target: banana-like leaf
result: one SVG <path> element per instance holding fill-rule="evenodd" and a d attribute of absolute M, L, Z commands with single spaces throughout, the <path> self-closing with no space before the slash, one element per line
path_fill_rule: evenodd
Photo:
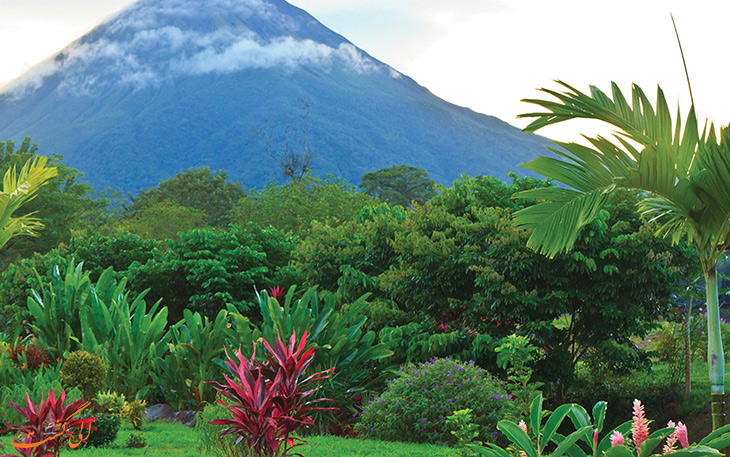
<path fill-rule="evenodd" d="M 730 424 L 727 424 L 713 431 L 709 434 L 704 437 L 698 444 L 701 445 L 706 445 L 710 442 L 730 432 Z"/>
<path fill-rule="evenodd" d="M 528 457 L 538 457 L 538 451 L 536 450 L 527 433 L 521 429 L 518 425 L 511 421 L 505 420 L 498 421 L 497 429 L 503 433 L 518 449 L 524 451 Z"/>
<path fill-rule="evenodd" d="M 541 433 L 542 437 L 539 444 L 539 454 L 542 454 L 547 444 L 551 442 L 555 433 L 567 415 L 573 408 L 574 404 L 564 404 L 555 409 L 555 410 L 549 417 Z M 582 428 L 586 427 L 590 428 L 590 423 Z"/>
<path fill-rule="evenodd" d="M 543 398 L 541 393 L 535 397 L 530 404 L 529 408 L 530 414 L 530 430 L 536 440 L 539 440 L 541 428 L 542 416 L 543 411 L 542 410 Z"/>
<path fill-rule="evenodd" d="M 551 455 L 551 457 L 560 457 L 574 447 L 577 441 L 592 431 L 592 426 L 589 425 L 580 429 L 575 431 L 566 437 L 556 448 Z"/>

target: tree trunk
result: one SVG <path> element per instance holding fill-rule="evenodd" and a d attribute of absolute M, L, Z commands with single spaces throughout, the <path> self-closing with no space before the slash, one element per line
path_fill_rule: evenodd
<path fill-rule="evenodd" d="M 693 297 L 691 295 L 687 306 L 685 328 L 685 336 L 684 340 L 685 352 L 685 379 L 684 394 L 685 398 L 689 396 L 691 392 L 691 328 L 690 330 L 691 322 L 691 314 L 693 301 Z"/>
<path fill-rule="evenodd" d="M 717 281 L 715 266 L 713 264 L 709 271 L 704 272 L 706 284 L 707 310 L 708 318 L 707 326 L 708 338 L 708 358 L 709 376 L 711 384 L 712 418 L 712 422 L 713 430 L 716 430 L 724 425 L 725 420 L 724 405 L 724 355 L 722 345 L 719 314 L 719 307 Z"/>

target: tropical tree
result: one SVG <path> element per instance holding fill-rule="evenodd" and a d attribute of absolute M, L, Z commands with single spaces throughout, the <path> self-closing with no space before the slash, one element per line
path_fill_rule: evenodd
<path fill-rule="evenodd" d="M 708 362 L 711 385 L 713 429 L 718 429 L 724 422 L 724 359 L 720 333 L 716 263 L 730 244 L 730 130 L 723 126 L 718 137 L 712 124 L 700 133 L 693 106 L 683 127 L 680 116 L 673 122 L 663 91 L 657 87 L 656 110 L 640 87 L 633 85 L 630 105 L 616 84 L 612 82 L 612 98 L 592 85 L 588 95 L 558 80 L 564 91 L 540 89 L 558 100 L 526 99 L 546 110 L 521 115 L 535 120 L 523 130 L 533 132 L 543 127 L 576 118 L 600 120 L 616 128 L 612 139 L 601 136 L 587 137 L 590 147 L 574 143 L 556 143 L 563 149 L 550 149 L 560 157 L 540 157 L 522 166 L 570 187 L 551 187 L 528 190 L 518 193 L 515 197 L 541 200 L 540 204 L 525 208 L 513 215 L 517 227 L 533 230 L 528 242 L 529 246 L 550 257 L 572 248 L 583 226 L 597 219 L 610 193 L 619 188 L 633 189 L 642 193 L 637 206 L 644 217 L 656 223 L 657 235 L 668 236 L 676 243 L 684 239 L 696 248 L 706 283 L 708 318 Z"/>
<path fill-rule="evenodd" d="M 394 166 L 363 174 L 361 178 L 361 183 L 358 187 L 370 196 L 377 197 L 393 205 L 400 205 L 408 209 L 414 201 L 422 205 L 436 194 L 434 181 L 428 177 L 427 172 L 420 168 L 404 165 Z"/>
<path fill-rule="evenodd" d="M 19 216 L 13 216 L 16 211 L 35 197 L 40 187 L 57 174 L 56 167 L 46 167 L 47 157 L 39 156 L 28 160 L 18 173 L 14 165 L 4 174 L 2 191 L 0 195 L 0 249 L 12 238 L 19 235 L 36 236 L 36 232 L 43 228 L 43 224 L 32 213 Z"/>

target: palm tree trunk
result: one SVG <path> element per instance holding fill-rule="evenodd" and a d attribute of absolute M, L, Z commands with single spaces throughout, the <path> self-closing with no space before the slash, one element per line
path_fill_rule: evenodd
<path fill-rule="evenodd" d="M 690 327 L 691 323 L 691 313 L 693 301 L 693 297 L 690 295 L 686 311 L 684 343 L 685 355 L 685 379 L 684 394 L 685 398 L 689 396 L 691 392 L 691 331 Z"/>
<path fill-rule="evenodd" d="M 706 286 L 707 307 L 708 319 L 707 325 L 708 339 L 708 358 L 709 376 L 711 384 L 712 418 L 712 422 L 713 430 L 716 430 L 724 425 L 725 420 L 724 405 L 724 355 L 722 345 L 720 325 L 717 280 L 715 267 L 713 264 L 709 271 L 704 271 Z"/>

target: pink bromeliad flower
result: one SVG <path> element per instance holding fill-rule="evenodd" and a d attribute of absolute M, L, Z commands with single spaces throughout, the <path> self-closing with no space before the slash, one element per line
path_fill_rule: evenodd
<path fill-rule="evenodd" d="M 612 435 L 610 437 L 611 446 L 614 447 L 620 445 L 624 445 L 624 437 L 622 433 L 618 431 L 614 431 Z"/>
<path fill-rule="evenodd" d="M 269 295 L 273 298 L 274 298 L 278 301 L 284 294 L 284 293 L 283 289 L 279 286 L 273 286 L 269 291 Z"/>
<path fill-rule="evenodd" d="M 633 420 L 631 429 L 632 433 L 632 438 L 638 455 L 639 454 L 641 445 L 648 437 L 649 433 L 649 429 L 647 420 L 645 416 L 644 407 L 638 399 L 635 399 L 633 405 Z"/>
<path fill-rule="evenodd" d="M 663 448 L 662 454 L 665 455 L 675 452 L 677 450 L 676 445 L 678 438 L 678 434 L 676 428 L 676 424 L 672 421 L 668 421 L 667 427 L 671 428 L 675 428 L 675 430 L 672 434 L 667 437 L 666 442 Z"/>

